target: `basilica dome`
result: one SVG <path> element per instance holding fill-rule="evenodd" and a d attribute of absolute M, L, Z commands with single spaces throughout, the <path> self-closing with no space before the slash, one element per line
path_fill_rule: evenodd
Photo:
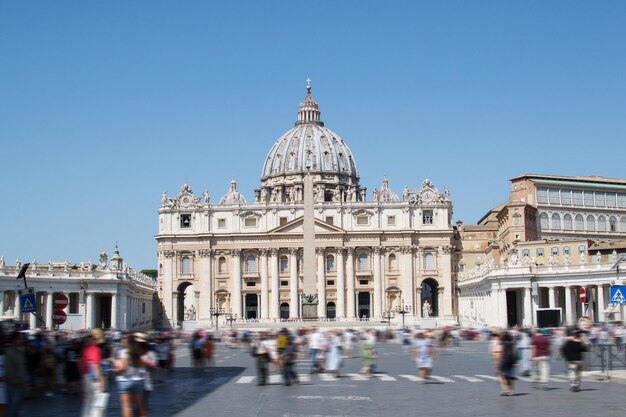
<path fill-rule="evenodd" d="M 326 128 L 321 120 L 317 102 L 312 97 L 309 84 L 305 100 L 299 105 L 298 118 L 293 128 L 281 136 L 273 145 L 264 163 L 261 180 L 265 183 L 269 179 L 293 175 L 300 175 L 308 172 L 322 174 L 334 174 L 340 182 L 348 183 L 353 185 L 358 184 L 358 172 L 352 153 L 342 138 L 330 129 Z"/>

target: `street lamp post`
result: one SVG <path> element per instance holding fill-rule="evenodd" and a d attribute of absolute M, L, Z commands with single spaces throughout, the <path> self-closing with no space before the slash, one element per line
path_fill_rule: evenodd
<path fill-rule="evenodd" d="M 219 330 L 219 316 L 224 315 L 226 314 L 224 309 L 222 308 L 216 308 L 212 307 L 210 309 L 209 308 L 211 316 L 216 316 L 216 332 L 220 331 Z"/>
<path fill-rule="evenodd" d="M 392 310 L 386 310 L 382 315 L 383 320 L 387 322 L 389 327 L 390 327 L 391 319 L 392 319 L 396 316 L 395 315 Z"/>
<path fill-rule="evenodd" d="M 405 315 L 410 313 L 411 309 L 411 305 L 405 305 L 404 303 L 404 299 L 402 299 L 401 302 L 401 306 L 396 306 L 396 311 L 397 313 L 402 315 L 402 327 L 404 330 L 405 326 Z"/>

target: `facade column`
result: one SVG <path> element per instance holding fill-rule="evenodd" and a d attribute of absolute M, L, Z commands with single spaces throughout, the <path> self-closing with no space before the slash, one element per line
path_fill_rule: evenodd
<path fill-rule="evenodd" d="M 163 251 L 161 278 L 163 283 L 162 290 L 163 309 L 162 326 L 172 328 L 176 326 L 177 324 L 174 318 L 175 310 L 175 299 L 173 298 L 174 288 L 174 266 L 175 262 L 174 258 L 176 253 L 175 251 Z M 127 316 L 122 316 L 122 322 L 125 330 L 127 327 Z M 128 314 L 126 310 L 124 314 Z"/>
<path fill-rule="evenodd" d="M 531 327 L 533 326 L 532 301 L 531 296 L 531 287 L 525 287 L 524 289 L 523 324 L 524 326 Z"/>
<path fill-rule="evenodd" d="M 451 277 L 450 284 L 443 287 L 443 291 L 439 306 L 439 316 L 447 319 L 454 320 L 453 295 L 452 291 L 453 291 L 452 283 L 454 278 L 452 272 L 452 246 L 443 246 L 441 250 L 437 254 L 438 262 L 439 262 L 437 266 L 438 274 L 442 282 L 447 282 L 447 277 Z"/>
<path fill-rule="evenodd" d="M 93 327 L 94 297 L 94 293 L 88 292 L 86 301 L 85 328 L 88 329 L 94 328 Z"/>
<path fill-rule="evenodd" d="M 51 291 L 46 294 L 46 311 L 45 320 L 46 326 L 48 329 L 52 329 L 53 327 L 52 317 L 54 308 L 54 295 Z"/>
<path fill-rule="evenodd" d="M 532 306 L 531 311 L 532 316 L 534 325 L 536 325 L 536 316 L 537 318 L 536 312 L 539 307 L 540 295 L 540 288 L 537 284 L 537 289 L 536 293 L 535 291 L 532 292 L 531 303 Z"/>
<path fill-rule="evenodd" d="M 405 305 L 411 306 L 411 311 L 407 314 L 411 317 L 416 309 L 417 304 L 415 303 L 413 290 L 414 286 L 413 259 L 412 260 L 413 250 L 412 246 L 401 248 L 400 273 L 402 297 L 404 301 Z"/>
<path fill-rule="evenodd" d="M 337 306 L 336 316 L 338 319 L 342 319 L 346 317 L 345 310 L 345 296 L 346 296 L 344 280 L 344 260 L 345 248 L 340 246 L 337 251 L 337 287 L 336 294 Z"/>
<path fill-rule="evenodd" d="M 278 249 L 270 249 L 271 281 L 271 299 L 270 303 L 271 319 L 279 319 L 279 304 L 280 299 L 279 294 L 279 279 L 278 256 Z"/>
<path fill-rule="evenodd" d="M 444 316 L 443 310 L 443 306 L 445 290 L 446 287 L 439 287 L 437 288 L 438 304 L 438 309 L 437 313 L 439 318 L 443 318 Z"/>
<path fill-rule="evenodd" d="M 354 260 L 354 248 L 347 248 L 347 262 L 346 266 L 347 278 L 346 292 L 347 310 L 347 318 L 352 321 L 355 317 L 355 296 L 356 298 L 355 289 Z"/>
<path fill-rule="evenodd" d="M 260 319 L 266 319 L 269 317 L 268 300 L 268 273 L 267 256 L 268 252 L 267 249 L 261 249 L 260 252 L 261 289 L 260 302 Z"/>
<path fill-rule="evenodd" d="M 241 260 L 241 249 L 235 249 L 231 250 L 231 254 L 233 277 L 232 275 L 233 283 L 233 297 L 234 303 L 233 310 L 233 314 L 237 314 L 238 317 L 244 317 L 242 314 L 242 293 Z"/>
<path fill-rule="evenodd" d="M 421 319 L 422 317 L 422 313 L 421 292 L 421 287 L 417 287 L 416 290 L 415 306 L 413 307 L 415 312 L 416 317 Z"/>
<path fill-rule="evenodd" d="M 210 323 L 211 317 L 211 309 L 213 306 L 213 267 L 212 269 L 214 251 L 210 249 L 205 249 L 197 251 L 200 258 L 199 291 L 199 299 L 196 308 L 196 321 L 205 320 Z"/>
<path fill-rule="evenodd" d="M 290 252 L 290 307 L 289 318 L 295 318 L 299 317 L 298 287 L 298 264 L 297 257 L 299 250 L 296 248 L 291 248 L 289 252 Z"/>
<path fill-rule="evenodd" d="M 326 282 L 325 273 L 325 269 L 324 248 L 316 248 L 317 260 L 317 283 L 318 305 L 318 317 L 326 317 L 326 299 L 325 286 Z"/>
<path fill-rule="evenodd" d="M 111 322 L 110 326 L 114 329 L 118 329 L 119 328 L 118 323 L 117 316 L 118 318 L 118 300 L 117 293 L 112 293 L 111 296 Z"/>
<path fill-rule="evenodd" d="M 373 265 L 374 289 L 373 312 L 371 315 L 372 318 L 377 317 L 382 317 L 382 296 L 383 290 L 382 288 L 381 263 L 380 259 L 383 252 L 382 247 L 373 247 Z"/>
<path fill-rule="evenodd" d="M 604 289 L 603 285 L 598 285 L 597 288 L 597 308 L 598 316 L 596 320 L 595 321 L 599 322 L 603 322 L 605 317 L 604 311 L 605 309 L 605 304 Z"/>

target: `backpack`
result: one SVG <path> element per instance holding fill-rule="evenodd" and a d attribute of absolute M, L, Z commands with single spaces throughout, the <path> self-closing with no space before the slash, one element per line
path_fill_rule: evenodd
<path fill-rule="evenodd" d="M 258 355 L 257 350 L 257 346 L 255 344 L 251 344 L 249 352 L 252 357 L 257 357 Z"/>

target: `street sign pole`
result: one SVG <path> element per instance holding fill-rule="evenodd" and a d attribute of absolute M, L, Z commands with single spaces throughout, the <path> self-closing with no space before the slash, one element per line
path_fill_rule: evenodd
<path fill-rule="evenodd" d="M 23 279 L 24 281 L 24 285 L 25 289 L 28 289 L 27 281 L 26 276 L 26 272 L 30 265 L 30 263 L 25 263 L 21 268 L 18 274 L 16 279 Z M 37 320 L 38 319 L 42 324 L 45 329 L 46 325 L 45 321 L 36 311 L 32 311 L 31 314 L 33 314 Z M 21 314 L 21 311 L 17 313 L 17 314 Z"/>

